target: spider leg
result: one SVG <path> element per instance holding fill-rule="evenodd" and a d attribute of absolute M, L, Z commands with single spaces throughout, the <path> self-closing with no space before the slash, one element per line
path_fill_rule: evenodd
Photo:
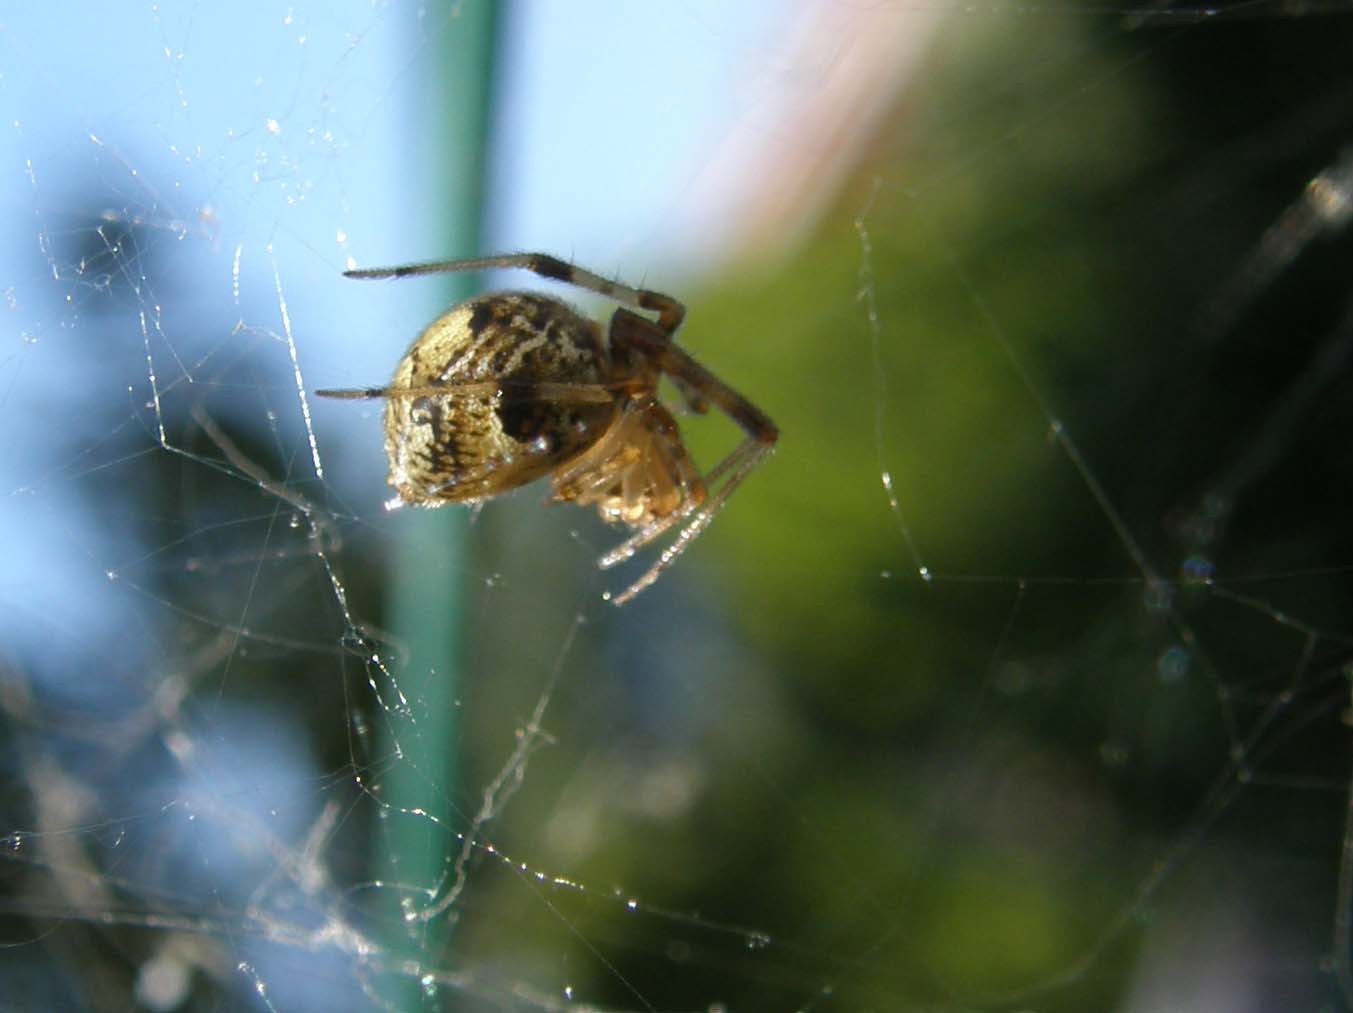
<path fill-rule="evenodd" d="M 665 532 L 693 515 L 710 514 L 704 524 L 721 508 L 733 490 L 760 462 L 771 448 L 750 438 L 741 443 L 702 479 L 703 487 L 709 491 L 705 498 L 667 517 L 662 518 L 635 532 L 600 558 L 597 565 L 601 569 L 609 569 L 631 558 L 641 549 L 662 536 Z M 731 471 L 733 476 L 722 486 L 714 488 L 721 477 Z"/>
<path fill-rule="evenodd" d="M 597 560 L 598 569 L 609 569 L 632 558 L 639 550 L 659 538 L 673 527 L 682 523 L 700 508 L 700 504 L 694 504 L 658 519 L 634 532 L 624 541 L 610 550 Z"/>
<path fill-rule="evenodd" d="M 693 514 L 680 512 L 675 516 L 680 520 L 690 515 L 690 521 L 681 528 L 673 542 L 664 549 L 655 563 L 641 577 L 616 596 L 607 591 L 604 597 L 616 606 L 622 606 L 653 584 L 709 525 L 741 483 L 771 451 L 773 445 L 748 438 L 710 473 L 711 477 L 727 472 L 728 477 Z M 603 558 L 599 565 L 604 568 L 624 559 L 668 530 L 673 525 L 660 522 L 661 530 L 644 529 Z M 607 560 L 622 550 L 629 551 L 608 564 Z"/>
<path fill-rule="evenodd" d="M 684 380 L 675 376 L 669 376 L 672 382 L 689 410 L 696 414 L 706 414 L 709 408 L 709 402 L 699 391 Z"/>
<path fill-rule="evenodd" d="M 670 377 L 689 402 L 713 404 L 742 428 L 749 438 L 769 449 L 778 440 L 778 429 L 770 418 L 672 342 L 652 322 L 634 313 L 621 309 L 612 317 L 611 334 L 612 342 L 622 348 L 633 350 L 664 374 Z"/>
<path fill-rule="evenodd" d="M 622 606 L 651 585 L 684 551 L 709 524 L 748 475 L 771 453 L 778 439 L 778 429 L 766 415 L 677 346 L 650 320 L 621 308 L 612 316 L 611 341 L 619 350 L 632 352 L 660 373 L 670 377 L 693 407 L 710 404 L 719 408 L 746 433 L 744 440 L 702 480 L 709 493 L 703 503 L 694 503 L 635 532 L 598 561 L 603 570 L 623 562 L 679 524 L 684 525 L 649 570 L 618 595 L 606 595 L 612 603 Z"/>
<path fill-rule="evenodd" d="M 520 253 L 485 257 L 417 263 L 390 267 L 348 270 L 344 272 L 345 277 L 360 279 L 398 278 L 429 274 L 480 271 L 509 268 L 525 269 L 545 278 L 559 281 L 597 293 L 634 309 L 657 312 L 656 326 L 670 338 L 684 320 L 685 308 L 678 300 L 664 294 L 645 289 L 636 289 L 546 254 L 534 253 Z"/>
<path fill-rule="evenodd" d="M 315 390 L 316 396 L 334 399 L 360 400 L 446 396 L 488 398 L 500 397 L 516 401 L 537 400 L 551 402 L 602 404 L 614 402 L 618 392 L 633 386 L 631 381 L 620 381 L 610 384 L 591 384 L 506 380 L 477 382 L 463 382 L 415 387 L 392 387 Z"/>

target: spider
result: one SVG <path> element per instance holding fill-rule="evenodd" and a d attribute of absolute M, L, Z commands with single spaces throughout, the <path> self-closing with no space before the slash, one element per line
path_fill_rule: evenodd
<path fill-rule="evenodd" d="M 626 539 L 597 560 L 600 569 L 615 567 L 675 528 L 678 532 L 647 571 L 622 592 L 602 596 L 621 606 L 651 585 L 708 525 L 749 473 L 769 455 L 779 436 L 773 421 L 674 344 L 673 336 L 684 318 L 685 307 L 671 296 L 614 282 L 546 254 L 524 253 L 345 271 L 346 278 L 398 278 L 439 273 L 518 268 L 606 296 L 617 304 L 604 337 L 601 324 L 558 299 L 531 292 L 493 292 L 460 303 L 429 325 L 412 344 L 387 387 L 316 391 L 320 397 L 385 400 L 384 439 L 389 465 L 388 482 L 399 494 L 392 505 L 439 506 L 449 503 L 476 504 L 550 474 L 553 501 L 596 507 L 603 520 L 633 529 Z M 715 405 L 744 431 L 744 439 L 713 469 L 702 476 L 684 446 L 676 419 L 658 400 L 658 384 L 667 375 L 691 410 L 702 414 Z"/>

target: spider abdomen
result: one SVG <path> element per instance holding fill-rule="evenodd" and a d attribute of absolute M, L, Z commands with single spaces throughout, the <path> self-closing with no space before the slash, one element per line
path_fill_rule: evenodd
<path fill-rule="evenodd" d="M 570 396 L 571 387 L 594 390 L 608 380 L 609 358 L 598 325 L 559 300 L 533 293 L 496 293 L 461 302 L 426 328 L 401 360 L 392 379 L 384 419 L 385 446 L 390 467 L 388 480 L 404 503 L 427 506 L 484 499 L 535 480 L 590 446 L 607 430 L 617 410 L 613 400 L 603 403 Z M 429 390 L 446 386 L 447 394 Z"/>

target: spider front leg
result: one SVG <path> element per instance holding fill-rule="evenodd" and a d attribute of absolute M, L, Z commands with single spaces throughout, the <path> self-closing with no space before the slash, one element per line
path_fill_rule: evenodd
<path fill-rule="evenodd" d="M 621 308 L 612 318 L 610 340 L 617 354 L 632 354 L 657 373 L 668 375 L 682 390 L 703 401 L 715 405 L 743 429 L 745 436 L 738 446 L 707 474 L 701 485 L 708 491 L 705 498 L 635 531 L 629 538 L 598 560 L 603 570 L 623 562 L 679 524 L 679 533 L 651 568 L 622 593 L 609 599 L 621 606 L 651 585 L 685 550 L 706 527 L 748 475 L 771 453 L 778 439 L 778 429 L 766 415 L 670 341 L 651 321 Z"/>
<path fill-rule="evenodd" d="M 668 376 L 686 396 L 717 407 L 741 428 L 749 441 L 771 449 L 778 440 L 778 429 L 768 416 L 709 371 L 673 342 L 650 321 L 634 313 L 620 308 L 612 317 L 610 337 L 613 348 L 634 353 L 660 373 Z M 720 465 L 717 472 L 726 466 Z"/>
<path fill-rule="evenodd" d="M 657 327 L 670 338 L 684 320 L 685 308 L 678 300 L 664 294 L 645 289 L 636 289 L 546 254 L 536 253 L 521 253 L 474 258 L 417 263 L 392 267 L 348 270 L 344 272 L 345 277 L 360 279 L 398 278 L 428 274 L 482 271 L 500 269 L 525 269 L 545 278 L 562 282 L 597 293 L 634 309 L 658 313 Z"/>

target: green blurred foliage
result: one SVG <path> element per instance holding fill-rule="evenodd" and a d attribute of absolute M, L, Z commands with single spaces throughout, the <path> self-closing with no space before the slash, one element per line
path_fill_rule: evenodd
<path fill-rule="evenodd" d="M 1265 41 L 1259 32 L 1185 38 L 1177 55 L 1163 35 L 1123 33 L 1108 17 L 1000 11 L 950 19 L 870 152 L 802 245 L 783 259 L 747 257 L 694 299 L 683 343 L 769 413 L 783 431 L 777 455 L 749 480 L 694 553 L 759 662 L 712 676 L 737 721 L 703 741 L 710 773 L 701 802 L 642 854 L 625 852 L 633 825 L 588 866 L 593 877 L 626 872 L 660 908 L 703 911 L 714 897 L 719 921 L 779 928 L 764 981 L 735 980 L 733 1009 L 778 1008 L 771 998 L 830 980 L 839 1009 L 1014 1007 L 1030 986 L 1038 1009 L 1109 1009 L 1123 999 L 1138 952 L 1132 918 L 1154 909 L 1149 864 L 1201 826 L 1198 805 L 1250 711 L 1231 700 L 1230 684 L 1269 687 L 1292 671 L 1293 643 L 1267 615 L 1149 580 L 1135 553 L 1170 583 L 1193 551 L 1257 553 L 1271 571 L 1294 558 L 1248 538 L 1200 544 L 1187 521 L 1216 466 L 1223 439 L 1266 411 L 1273 383 L 1241 405 L 1217 378 L 1236 352 L 1204 340 L 1197 313 L 1305 179 L 1296 156 L 1269 180 L 1216 169 L 1250 225 L 1232 222 L 1232 208 L 1197 201 L 1188 169 L 1207 163 L 1217 115 L 1175 63 L 1191 52 L 1201 76 Z M 740 680 L 774 679 L 781 704 L 752 714 L 737 710 Z M 715 461 L 733 437 L 727 427 L 695 423 L 687 431 L 698 460 Z M 1308 101 L 1308 79 L 1254 82 L 1278 106 Z M 1208 839 L 1207 870 L 1242 868 L 1227 834 Z M 1170 879 L 1191 882 L 1193 855 L 1175 856 Z M 1232 124 L 1238 134 L 1266 130 L 1258 115 Z M 717 947 L 697 971 L 719 978 Z M 1323 46 L 1310 25 L 1305 38 L 1272 45 Z M 1229 229 L 1238 237 L 1223 259 L 1214 247 Z M 889 474 L 900 508 L 891 510 L 882 474 Z"/>
<path fill-rule="evenodd" d="M 715 528 L 719 549 L 745 561 L 746 623 L 804 678 L 821 681 L 822 702 L 854 725 L 896 728 L 930 710 L 947 681 L 979 672 L 991 645 L 969 635 L 991 604 L 935 592 L 917 578 L 918 561 L 936 574 L 980 574 L 999 578 L 1046 571 L 1066 576 L 1135 575 L 1123 554 L 1106 545 L 1103 521 L 1064 456 L 1049 445 L 1040 397 L 1057 413 L 1069 407 L 1065 381 L 1104 385 L 1127 293 L 1116 277 L 1122 251 L 1107 225 L 1086 211 L 1137 167 L 1147 87 L 1135 74 L 1120 73 L 1098 84 L 1094 100 L 1051 105 L 1058 85 L 1018 71 L 1010 54 L 1037 70 L 1075 59 L 1079 74 L 1094 79 L 1095 59 L 1105 59 L 1076 19 L 1039 18 L 1035 46 L 1011 45 L 1004 19 L 954 18 L 949 23 L 880 146 L 825 214 L 811 240 L 768 274 L 749 264 L 698 301 L 687 341 L 757 398 L 783 429 L 782 447 Z M 881 476 L 889 473 L 901 510 L 891 512 Z M 904 522 L 919 558 L 899 529 Z"/>
<path fill-rule="evenodd" d="M 488 781 L 506 751 L 504 715 L 526 715 L 555 665 L 568 672 L 550 706 L 550 738 L 494 838 L 507 850 L 620 892 L 521 891 L 520 878 L 481 863 L 466 910 L 493 909 L 458 935 L 457 954 L 489 962 L 508 947 L 543 970 L 590 968 L 587 994 L 623 1007 L 694 1008 L 719 995 L 733 1009 L 1110 1009 L 1124 1002 L 1143 954 L 1138 924 L 1221 883 L 1250 882 L 1298 839 L 1327 877 L 1311 892 L 1282 899 L 1294 924 L 1323 926 L 1339 836 L 1336 812 L 1289 802 L 1280 821 L 1228 771 L 1229 756 L 1277 763 L 1247 735 L 1301 662 L 1301 641 L 1275 616 L 1287 604 L 1336 624 L 1350 613 L 1339 573 L 1264 588 L 1263 605 L 1244 605 L 1187 576 L 1198 559 L 1274 574 L 1342 556 L 1333 512 L 1280 479 L 1246 503 L 1226 504 L 1210 529 L 1206 494 L 1281 400 L 1284 380 L 1301 369 L 1338 294 L 1305 274 L 1291 314 L 1269 308 L 1269 319 L 1310 323 L 1300 342 L 1250 323 L 1223 338 L 1206 335 L 1199 313 L 1334 147 L 1320 130 L 1259 169 L 1229 163 L 1216 152 L 1256 146 L 1319 89 L 1315 71 L 1216 87 L 1218 69 L 1318 51 L 1309 66 L 1329 66 L 1318 24 L 1284 36 L 1261 27 L 1127 32 L 1113 17 L 1018 9 L 951 16 L 861 163 L 800 245 L 785 256 L 750 252 L 692 296 L 682 344 L 778 422 L 782 443 L 685 559 L 637 602 L 568 638 L 575 596 L 551 594 L 614 537 L 527 497 L 481 521 L 531 561 L 536 579 L 471 616 L 477 644 L 465 697 L 471 785 Z M 682 424 L 697 461 L 717 461 L 738 434 L 715 418 Z M 1292 764 L 1343 784 L 1325 729 Z M 1305 453 L 1332 483 L 1346 480 L 1330 455 L 1289 437 L 1277 468 Z M 531 637 L 500 610 L 501 601 L 530 602 Z M 1280 892 L 1251 886 L 1236 903 L 1263 913 Z M 689 796 L 662 811 L 663 763 Z M 1286 539 L 1315 514 L 1327 517 L 1303 549 Z M 1318 959 L 1299 988 L 1276 995 L 1310 997 Z M 471 569 L 497 573 L 497 555 Z"/>

